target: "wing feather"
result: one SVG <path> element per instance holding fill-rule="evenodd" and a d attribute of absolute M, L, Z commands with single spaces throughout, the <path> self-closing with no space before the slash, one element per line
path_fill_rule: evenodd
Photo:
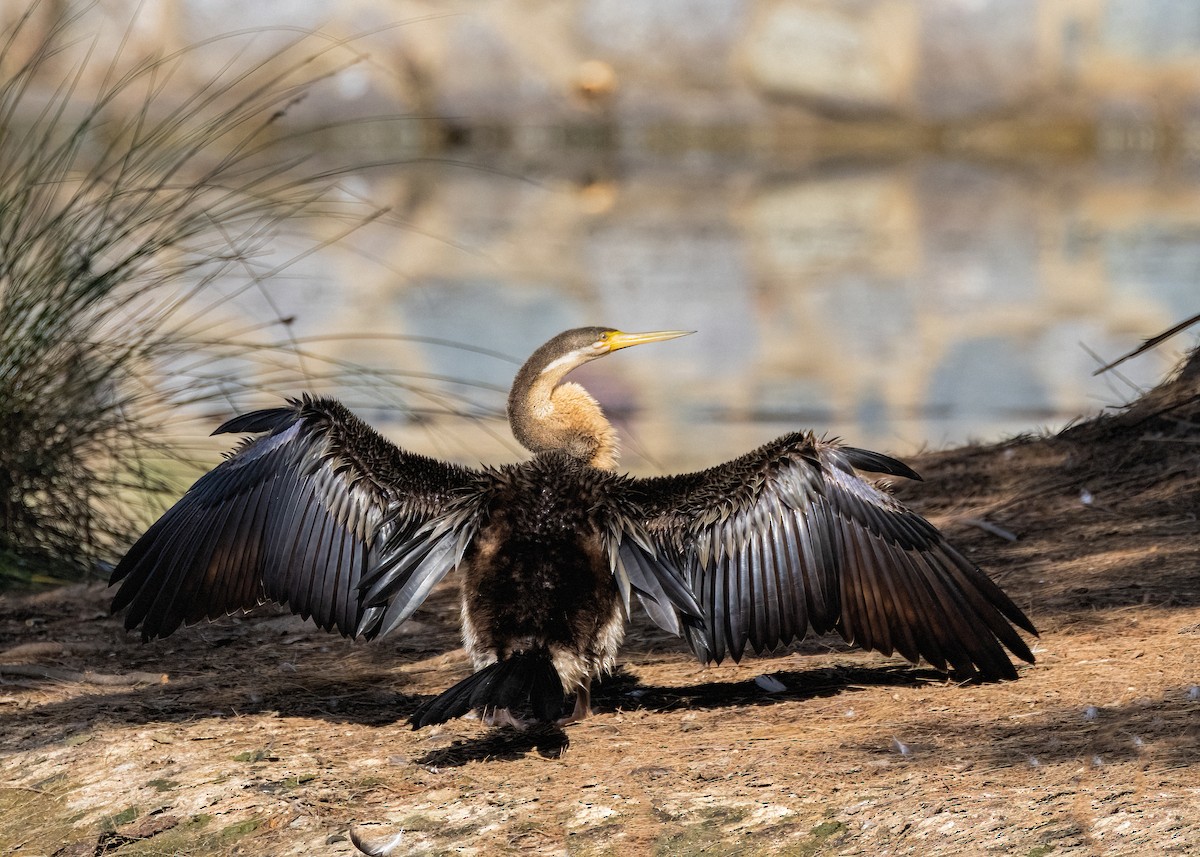
<path fill-rule="evenodd" d="M 182 622 L 194 622 L 204 617 L 209 611 L 209 594 L 217 588 L 211 584 L 221 567 L 218 562 L 217 552 L 226 550 L 228 546 L 212 535 L 238 520 L 239 504 L 231 503 L 223 506 L 209 516 L 200 507 L 179 509 L 188 514 L 188 522 L 179 526 L 194 533 L 193 547 L 165 553 L 169 557 L 174 557 L 174 575 L 162 581 L 158 588 L 159 592 L 176 594 L 178 601 L 187 608 L 178 610 Z M 161 555 L 152 562 L 148 561 L 143 566 L 147 574 L 154 572 L 162 560 Z M 152 625 L 153 617 L 167 615 L 165 606 L 146 617 Z M 147 586 L 142 590 L 148 596 L 154 593 L 155 586 Z M 151 636 L 152 627 L 143 627 L 144 632 Z M 242 601 L 241 595 L 233 595 L 232 601 Z M 130 611 L 131 615 L 139 612 L 135 606 Z M 128 587 L 135 585 L 131 577 Z M 151 537 L 147 534 L 142 541 Z"/>
<path fill-rule="evenodd" d="M 301 573 L 297 575 L 295 569 L 291 571 L 291 583 L 290 592 L 297 592 L 299 602 L 291 606 L 300 616 L 306 619 L 313 614 L 319 587 L 318 578 L 327 569 L 329 549 L 336 530 L 336 522 L 331 514 L 327 514 L 314 503 L 312 507 L 313 514 L 310 520 L 310 528 L 307 533 L 308 537 L 301 553 Z"/>
<path fill-rule="evenodd" d="M 682 628 L 676 611 L 673 607 L 673 597 L 667 591 L 653 565 L 653 561 L 634 545 L 628 542 L 619 548 L 619 557 L 632 590 L 636 593 L 640 602 L 651 618 L 658 626 L 671 633 L 678 635 L 682 634 Z"/>
<path fill-rule="evenodd" d="M 803 559 L 804 571 L 804 595 L 808 617 L 814 632 L 824 633 L 832 629 L 839 606 L 835 577 L 836 567 L 827 532 L 829 526 L 823 506 L 811 506 L 807 514 L 794 515 L 795 531 L 800 555 Z"/>
<path fill-rule="evenodd" d="M 878 641 L 879 635 L 873 631 L 871 624 L 873 612 L 867 602 L 869 581 L 863 578 L 863 561 L 858 555 L 858 545 L 854 532 L 839 528 L 837 532 L 841 543 L 839 552 L 844 556 L 841 583 L 841 600 L 843 609 L 839 619 L 841 627 L 848 641 L 865 648 L 883 650 Z"/>
<path fill-rule="evenodd" d="M 730 608 L 727 613 L 729 621 L 727 642 L 731 656 L 739 662 L 750 634 L 750 611 L 751 583 L 748 563 L 749 550 L 735 550 L 727 553 L 728 565 L 727 585 L 730 595 Z"/>
<path fill-rule="evenodd" d="M 328 626 L 332 624 L 330 620 L 336 608 L 338 599 L 337 593 L 339 588 L 345 586 L 344 566 L 346 555 L 347 527 L 335 519 L 332 528 L 331 536 L 328 540 L 328 552 L 326 564 L 322 572 L 314 576 L 314 583 L 319 582 L 319 586 L 314 585 L 313 619 L 320 626 Z"/>
<path fill-rule="evenodd" d="M 799 542 L 796 531 L 796 521 L 793 515 L 782 514 L 776 525 L 777 530 L 776 545 L 776 561 L 786 572 L 787 585 L 786 590 L 786 601 L 787 611 L 781 625 L 780 640 L 790 640 L 794 638 L 801 638 L 806 634 L 809 625 L 808 608 L 808 598 L 805 582 L 804 558 L 799 548 Z"/>
<path fill-rule="evenodd" d="M 755 603 L 755 637 L 752 641 L 756 654 L 761 654 L 769 641 L 779 638 L 778 620 L 779 603 L 777 571 L 768 552 L 768 545 L 770 521 L 768 519 L 765 529 L 756 533 L 752 545 L 756 569 L 762 584 L 762 593 Z"/>
<path fill-rule="evenodd" d="M 790 573 L 786 556 L 779 553 L 777 546 L 779 527 L 777 515 L 773 515 L 768 522 L 766 531 L 762 535 L 763 563 L 770 577 L 766 589 L 770 601 L 768 610 L 766 634 L 768 639 L 782 639 L 787 616 L 791 609 L 788 591 L 790 587 Z"/>
<path fill-rule="evenodd" d="M 147 587 L 133 604 L 132 610 L 144 609 L 151 612 L 153 626 L 156 631 L 165 626 L 167 633 L 179 625 L 180 619 L 172 616 L 165 610 L 175 599 L 176 589 L 165 591 Z M 195 541 L 199 534 L 197 528 L 191 525 L 190 516 L 181 515 L 181 525 L 177 530 L 164 532 L 164 543 L 152 554 L 153 558 L 166 557 L 186 557 L 189 543 Z"/>
<path fill-rule="evenodd" d="M 1000 588 L 950 544 L 933 525 L 857 474 L 855 469 L 919 479 L 908 466 L 885 455 L 816 439 L 810 434 L 790 434 L 732 462 L 698 473 L 623 482 L 623 494 L 661 550 L 677 557 L 703 611 L 704 631 L 687 635 L 701 660 L 740 659 L 748 645 L 760 654 L 812 631 L 837 630 L 847 641 L 868 648 L 985 678 L 1011 678 L 1017 675 L 1007 652 L 1030 662 L 1034 658 L 1016 628 L 1036 634 L 1033 624 Z"/>
<path fill-rule="evenodd" d="M 269 600 L 288 605 L 294 612 L 346 635 L 379 633 L 381 615 L 391 612 L 389 629 L 416 610 L 433 584 L 458 562 L 474 533 L 479 505 L 471 502 L 487 484 L 487 474 L 417 456 L 395 447 L 334 400 L 305 397 L 286 406 L 244 414 L 223 424 L 217 431 L 263 433 L 258 439 L 243 441 L 227 459 L 203 477 L 131 547 L 112 574 L 112 583 L 122 582 L 113 602 L 114 611 L 127 608 L 126 627 L 140 627 L 145 638 L 165 636 L 182 624 L 213 618 Z M 364 603 L 364 580 L 380 581 L 379 570 L 416 567 L 447 539 L 456 549 L 440 548 L 416 586 L 375 591 L 371 605 Z M 435 531 L 439 538 L 412 540 L 412 533 Z"/>
<path fill-rule="evenodd" d="M 202 508 L 189 509 L 190 527 L 194 528 L 197 538 L 189 547 L 164 551 L 160 559 L 161 567 L 170 571 L 159 590 L 154 604 L 150 611 L 144 632 L 155 630 L 153 622 L 161 617 L 157 632 L 160 637 L 174 630 L 190 612 L 189 604 L 204 604 L 210 610 L 214 598 L 228 599 L 235 605 L 257 602 L 257 594 L 248 595 L 243 575 L 242 549 L 249 526 L 249 511 L 253 510 L 247 493 L 241 492 L 234 496 L 229 508 L 227 530 L 214 530 Z M 191 557 L 201 550 L 200 544 L 205 537 L 216 540 L 219 551 L 205 579 L 194 576 Z"/>
<path fill-rule="evenodd" d="M 888 611 L 888 621 L 893 647 L 905 658 L 914 662 L 920 658 L 920 649 L 915 634 L 923 622 L 905 585 L 912 572 L 908 556 L 902 553 L 894 555 L 895 561 L 905 564 L 906 573 L 879 576 L 882 584 L 886 589 L 884 593 Z M 872 539 L 867 543 L 873 554 L 869 560 L 876 569 L 886 567 L 891 558 L 885 552 L 885 548 L 879 540 Z"/>

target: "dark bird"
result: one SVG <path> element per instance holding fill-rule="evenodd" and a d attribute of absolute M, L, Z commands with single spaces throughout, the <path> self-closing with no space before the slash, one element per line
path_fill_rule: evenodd
<path fill-rule="evenodd" d="M 591 680 L 612 670 L 634 599 L 662 629 L 683 637 L 703 663 L 771 651 L 811 632 L 837 631 L 849 643 L 987 681 L 1018 676 L 1004 648 L 1028 662 L 1035 660 L 1014 625 L 1036 635 L 1034 625 L 1004 592 L 925 520 L 855 472 L 921 478 L 894 458 L 801 433 L 791 433 L 727 463 L 700 472 L 648 479 L 616 474 L 616 437 L 597 403 L 580 385 L 563 380 L 574 368 L 619 349 L 685 335 L 679 331 L 628 334 L 606 327 L 567 330 L 537 349 L 517 374 L 507 404 L 512 431 L 534 457 L 495 469 L 474 469 L 423 457 L 394 446 L 334 400 L 310 398 L 236 417 L 215 431 L 253 434 L 194 486 L 145 533 L 116 567 L 114 611 L 128 608 L 125 624 L 149 639 L 168 635 L 180 626 L 273 600 L 345 636 L 374 638 L 406 621 L 450 570 L 461 568 L 461 634 L 476 671 L 415 711 L 414 729 L 477 711 L 490 723 L 567 722 L 588 716 Z M 573 713 L 563 719 L 565 694 L 576 694 Z"/>

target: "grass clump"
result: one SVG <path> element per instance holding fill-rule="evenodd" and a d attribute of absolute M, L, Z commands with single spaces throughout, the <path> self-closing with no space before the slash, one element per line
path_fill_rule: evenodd
<path fill-rule="evenodd" d="M 131 514 L 130 500 L 179 489 L 164 461 L 172 455 L 158 430 L 165 416 L 183 406 L 226 399 L 238 382 L 230 377 L 228 362 L 254 353 L 254 347 L 205 333 L 230 290 L 261 288 L 265 273 L 253 261 L 296 217 L 337 216 L 352 224 L 369 219 L 361 204 L 338 192 L 336 169 L 313 167 L 302 155 L 292 156 L 282 121 L 308 88 L 359 58 L 335 59 L 345 45 L 327 41 L 313 50 L 305 37 L 265 59 L 239 61 L 253 33 L 221 37 L 167 55 L 107 60 L 82 22 L 91 6 L 34 2 L 0 37 L 0 583 L 86 577 L 141 530 L 154 508 Z M 217 73 L 198 81 L 182 72 L 196 53 L 216 50 L 225 60 Z M 302 386 L 298 371 L 282 375 L 273 367 L 280 387 Z"/>

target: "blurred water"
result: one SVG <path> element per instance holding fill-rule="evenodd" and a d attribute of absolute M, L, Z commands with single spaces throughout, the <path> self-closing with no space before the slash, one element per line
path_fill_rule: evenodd
<path fill-rule="evenodd" d="M 389 217 L 291 268 L 271 292 L 297 335 L 387 333 L 460 341 L 513 359 L 426 342 L 353 339 L 323 346 L 329 353 L 366 364 L 473 381 L 485 386 L 445 386 L 422 378 L 416 408 L 440 408 L 439 389 L 497 413 L 518 362 L 546 338 L 567 327 L 600 323 L 625 329 L 688 328 L 694 337 L 621 353 L 577 373 L 623 428 L 626 467 L 645 472 L 715 463 L 793 428 L 810 428 L 899 454 L 1049 427 L 1128 399 L 1160 378 L 1191 339 L 1186 336 L 1122 368 L 1122 376 L 1092 377 L 1096 354 L 1108 359 L 1200 309 L 1200 182 L 1194 169 L 1122 162 L 1018 167 L 927 158 L 887 164 L 822 164 L 795 168 L 705 155 L 652 160 L 618 154 L 550 168 L 449 163 L 371 171 L 349 179 L 351 192 L 392 208 Z M 372 420 L 393 419 L 391 430 L 409 447 L 470 461 L 504 461 L 516 454 L 502 422 L 456 423 L 429 416 L 404 422 L 361 391 L 341 391 Z M 254 318 L 272 318 L 276 310 L 250 296 L 239 310 Z M 310 227 L 319 235 L 341 227 L 317 222 Z"/>

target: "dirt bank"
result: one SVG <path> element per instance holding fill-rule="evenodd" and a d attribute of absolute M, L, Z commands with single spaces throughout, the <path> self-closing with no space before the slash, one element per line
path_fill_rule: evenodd
<path fill-rule="evenodd" d="M 826 639 L 808 640 L 780 657 L 702 669 L 675 640 L 640 622 L 628 637 L 621 671 L 596 694 L 596 716 L 559 734 L 518 735 L 463 721 L 414 734 L 404 720 L 421 702 L 467 672 L 458 644 L 454 592 L 444 586 L 400 633 L 372 645 L 350 644 L 273 610 L 190 629 L 145 646 L 107 615 L 108 592 L 98 585 L 0 597 L 0 850 L 19 855 L 356 854 L 347 830 L 374 841 L 401 835 L 392 853 L 749 854 L 1200 854 L 1200 359 L 1194 357 L 1180 375 L 1118 414 L 1080 424 L 1058 435 L 931 454 L 915 462 L 928 481 L 897 489 L 997 578 L 1042 629 L 1037 662 L 1012 683 L 970 687 Z M 770 693 L 754 680 L 767 674 L 786 688 Z"/>

